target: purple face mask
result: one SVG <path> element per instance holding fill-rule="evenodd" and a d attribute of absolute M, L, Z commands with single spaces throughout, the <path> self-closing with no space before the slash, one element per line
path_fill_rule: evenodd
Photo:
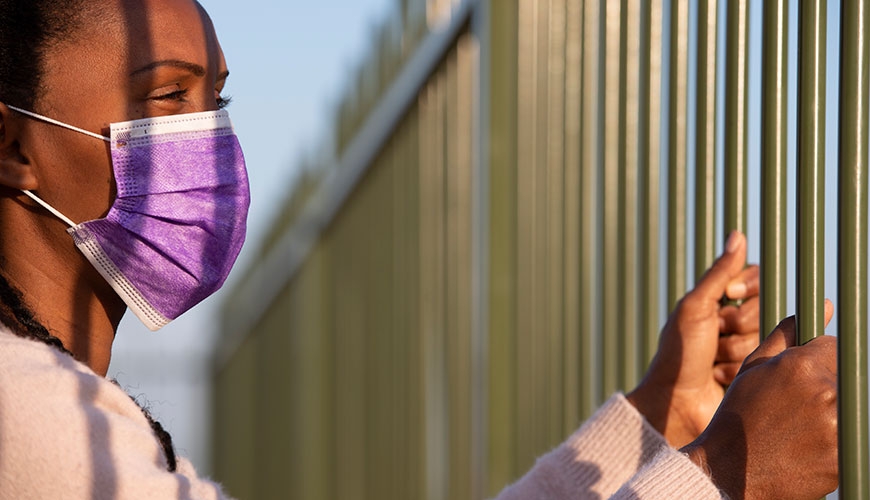
<path fill-rule="evenodd" d="M 30 192 L 24 192 L 71 226 L 68 230 L 79 249 L 148 328 L 156 331 L 222 287 L 245 239 L 247 213 L 250 201 L 249 186 L 243 155 L 226 110 L 145 119 L 111 124 L 109 138 L 9 106 L 24 114 L 110 142 L 117 196 L 105 218 L 76 224 Z"/>

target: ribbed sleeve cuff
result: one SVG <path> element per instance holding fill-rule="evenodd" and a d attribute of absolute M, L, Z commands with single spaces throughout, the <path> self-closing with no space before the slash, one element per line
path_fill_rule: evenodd
<path fill-rule="evenodd" d="M 615 491 L 638 471 L 640 467 L 668 445 L 664 437 L 656 431 L 623 395 L 618 393 L 613 396 L 576 432 L 553 453 L 553 458 L 559 461 L 568 478 L 572 479 L 576 487 L 594 485 L 594 491 L 606 498 Z"/>
<path fill-rule="evenodd" d="M 679 498 L 690 498 L 698 500 L 728 500 L 727 496 L 716 488 L 709 477 L 685 455 L 671 448 L 666 448 L 659 453 L 646 465 L 614 494 L 611 500 L 661 500 Z"/>

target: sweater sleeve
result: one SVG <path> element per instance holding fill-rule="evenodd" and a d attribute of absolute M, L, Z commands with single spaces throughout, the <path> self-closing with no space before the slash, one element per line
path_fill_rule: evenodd
<path fill-rule="evenodd" d="M 497 500 L 539 499 L 569 499 L 608 498 L 637 473 L 643 465 L 669 447 L 664 437 L 651 426 L 621 394 L 616 394 L 607 401 L 593 416 L 562 444 L 539 459 L 533 468 L 521 479 L 501 492 Z"/>
<path fill-rule="evenodd" d="M 146 499 L 157 498 L 219 500 L 227 498 L 218 484 L 198 477 L 189 461 L 179 459 L 176 472 L 169 472 L 165 455 L 142 411 L 121 389 L 68 356 L 46 345 L 13 336 L 0 328 L 0 498 L 33 499 L 51 498 Z"/>
<path fill-rule="evenodd" d="M 708 476 L 685 455 L 672 448 L 665 448 L 659 453 L 612 496 L 610 500 L 667 500 L 677 498 L 688 498 L 700 500 L 728 500 L 727 496 L 719 491 Z"/>

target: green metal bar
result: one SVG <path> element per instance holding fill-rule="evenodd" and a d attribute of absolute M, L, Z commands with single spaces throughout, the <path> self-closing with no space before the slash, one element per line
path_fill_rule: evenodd
<path fill-rule="evenodd" d="M 641 2 L 640 43 L 641 47 L 639 64 L 641 79 L 639 95 L 638 170 L 639 197 L 638 204 L 642 212 L 642 220 L 639 226 L 639 242 L 640 264 L 638 276 L 638 289 L 642 292 L 639 308 L 643 338 L 641 344 L 641 358 L 644 363 L 643 372 L 657 350 L 659 322 L 659 238 L 660 138 L 659 116 L 661 111 L 662 41 L 662 0 Z"/>
<path fill-rule="evenodd" d="M 619 339 L 620 317 L 623 313 L 621 301 L 622 290 L 619 279 L 621 262 L 618 257 L 620 236 L 619 231 L 619 186 L 620 180 L 618 148 L 618 141 L 620 124 L 619 115 L 619 100 L 620 70 L 619 63 L 621 6 L 619 2 L 605 2 L 604 8 L 605 36 L 604 91 L 604 152 L 603 192 L 604 212 L 603 233 L 604 237 L 603 270 L 603 287 L 604 291 L 602 392 L 608 396 L 620 388 L 619 371 Z"/>
<path fill-rule="evenodd" d="M 725 175 L 724 182 L 724 229 L 726 235 L 735 229 L 746 233 L 747 182 L 746 147 L 746 89 L 748 88 L 746 71 L 748 59 L 746 51 L 748 34 L 747 7 L 746 2 L 730 1 L 727 8 L 726 69 L 724 152 Z"/>
<path fill-rule="evenodd" d="M 516 254 L 517 234 L 516 152 L 517 140 L 517 44 L 518 2 L 499 2 L 496 9 L 493 0 L 486 0 L 489 15 L 488 36 L 482 43 L 489 69 L 489 77 L 481 93 L 487 95 L 490 102 L 488 115 L 489 131 L 487 148 L 490 190 L 489 209 L 489 253 L 488 342 L 486 346 L 489 364 L 487 375 L 488 411 L 488 449 L 487 494 L 491 497 L 522 472 L 517 465 L 517 436 L 520 432 L 516 413 L 517 336 L 516 314 L 517 304 Z"/>
<path fill-rule="evenodd" d="M 599 119 L 603 114 L 603 95 L 601 91 L 600 70 L 604 58 L 603 47 L 599 42 L 602 35 L 600 19 L 602 3 L 598 0 L 585 0 L 583 7 L 582 123 L 581 127 L 582 157 L 580 177 L 581 207 L 584 216 L 581 220 L 580 269 L 581 296 L 580 303 L 581 333 L 581 364 L 580 377 L 585 390 L 580 402 L 580 415 L 584 418 L 590 416 L 603 397 L 600 388 L 599 374 L 600 362 L 598 339 L 602 331 L 601 313 L 600 242 L 600 202 L 599 189 L 603 143 Z"/>
<path fill-rule="evenodd" d="M 617 315 L 617 325 L 614 331 L 618 340 L 617 358 L 618 370 L 617 387 L 622 390 L 627 390 L 631 368 L 627 359 L 627 347 L 631 344 L 633 333 L 628 316 L 634 314 L 632 300 L 632 288 L 626 284 L 629 274 L 625 268 L 627 257 L 627 217 L 629 216 L 626 205 L 627 177 L 627 114 L 628 63 L 627 59 L 628 43 L 628 0 L 620 0 L 618 23 L 618 53 L 616 58 L 618 71 L 617 88 L 608 87 L 612 93 L 614 89 L 618 100 L 616 114 L 617 125 L 616 149 L 608 150 L 608 154 L 615 154 L 617 165 L 617 192 L 616 205 L 617 209 L 616 242 L 616 273 L 620 299 L 623 304 L 622 312 Z"/>
<path fill-rule="evenodd" d="M 668 309 L 673 308 L 686 290 L 686 149 L 688 22 L 688 0 L 676 0 L 671 4 L 670 48 L 669 106 L 668 183 L 668 290 L 667 297 Z"/>
<path fill-rule="evenodd" d="M 695 282 L 699 279 L 715 258 L 716 173 L 715 168 L 715 124 L 716 74 L 716 26 L 717 0 L 699 0 L 697 14 L 697 75 L 695 111 L 696 116 L 695 191 Z"/>
<path fill-rule="evenodd" d="M 582 0 L 568 0 L 565 4 L 565 62 L 564 183 L 563 190 L 564 204 L 564 305 L 563 309 L 564 343 L 563 359 L 565 374 L 563 388 L 563 435 L 569 435 L 576 428 L 576 422 L 582 421 L 581 410 L 582 402 L 589 399 L 587 381 L 581 379 L 580 373 L 583 353 L 581 345 L 581 337 L 590 337 L 591 331 L 581 331 L 580 268 L 580 228 L 588 216 L 581 214 L 580 173 L 581 166 L 582 120 L 583 9 Z"/>
<path fill-rule="evenodd" d="M 868 380 L 867 336 L 868 314 L 867 308 L 868 196 L 868 127 L 870 123 L 870 32 L 870 2 L 863 0 L 842 0 L 841 5 L 841 24 L 839 186 L 838 296 L 839 316 L 838 346 L 839 460 L 841 498 L 870 498 L 870 451 L 868 447 Z"/>
<path fill-rule="evenodd" d="M 535 253 L 537 242 L 543 235 L 538 233 L 536 221 L 538 171 L 544 167 L 538 164 L 536 153 L 538 142 L 536 127 L 538 123 L 536 86 L 537 82 L 537 42 L 536 38 L 537 10 L 535 2 L 519 2 L 516 37 L 518 42 L 517 63 L 517 130 L 519 139 L 516 144 L 517 165 L 516 170 L 517 215 L 516 266 L 518 299 L 516 311 L 517 333 L 517 380 L 516 390 L 518 427 L 526 430 L 517 435 L 517 465 L 521 471 L 531 466 L 536 455 L 540 451 L 543 424 L 538 417 L 543 406 L 541 395 L 545 390 L 539 371 L 541 353 L 547 340 L 541 331 L 541 319 L 538 313 L 540 273 L 536 266 Z"/>
<path fill-rule="evenodd" d="M 620 350 L 622 363 L 621 388 L 627 392 L 638 383 L 641 372 L 639 352 L 641 334 L 638 311 L 640 296 L 638 284 L 638 226 L 639 222 L 638 199 L 638 104 L 639 70 L 640 2 L 623 0 L 621 26 L 621 79 L 620 89 L 622 94 L 620 119 L 622 123 L 620 138 L 622 144 L 620 205 L 621 209 L 620 226 L 621 230 L 620 253 L 621 262 L 620 266 L 624 312 L 621 316 L 621 332 L 623 336 Z"/>
<path fill-rule="evenodd" d="M 566 6 L 564 0 L 549 0 L 549 13 L 546 24 L 542 30 L 546 41 L 547 59 L 547 119 L 544 139 L 546 159 L 546 186 L 547 247 L 545 256 L 547 269 L 547 301 L 546 322 L 550 340 L 549 360 L 547 364 L 549 393 L 548 400 L 549 415 L 547 429 L 547 439 L 550 447 L 564 440 L 564 428 L 563 419 L 565 402 L 563 398 L 566 375 L 564 361 L 566 331 L 564 322 L 565 296 L 565 221 L 566 217 L 564 193 L 565 180 L 565 82 Z"/>
<path fill-rule="evenodd" d="M 800 342 L 805 343 L 824 331 L 824 213 L 825 89 L 826 1 L 800 3 L 799 18 L 798 137 L 797 163 L 798 167 L 797 236 L 797 331 Z"/>
<path fill-rule="evenodd" d="M 767 336 L 786 315 L 787 259 L 786 237 L 787 215 L 787 132 L 788 118 L 787 81 L 788 0 L 769 0 L 764 3 L 763 20 L 764 27 L 763 31 L 762 64 L 765 69 L 762 73 L 762 128 L 761 155 L 762 159 L 761 180 L 762 197 L 761 202 L 761 288 L 765 292 L 761 293 L 760 331 L 762 336 Z"/>

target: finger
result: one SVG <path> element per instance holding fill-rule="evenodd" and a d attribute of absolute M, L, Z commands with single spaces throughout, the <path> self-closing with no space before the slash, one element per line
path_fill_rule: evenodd
<path fill-rule="evenodd" d="M 827 373 L 830 375 L 830 379 L 836 383 L 837 363 L 837 346 L 836 337 L 826 335 L 822 335 L 813 339 L 809 342 L 799 348 L 805 353 L 813 353 L 812 356 L 819 361 L 828 369 Z M 818 370 L 817 373 L 823 373 Z"/>
<path fill-rule="evenodd" d="M 725 287 L 744 269 L 746 258 L 746 240 L 744 235 L 738 231 L 733 231 L 726 242 L 725 251 L 704 275 L 691 293 L 699 295 L 703 299 L 718 301 L 725 292 Z"/>
<path fill-rule="evenodd" d="M 735 335 L 719 338 L 718 347 L 715 361 L 718 363 L 732 362 L 741 363 L 759 346 L 759 336 L 755 333 L 744 335 Z"/>
<path fill-rule="evenodd" d="M 714 366 L 713 372 L 715 381 L 720 385 L 727 386 L 731 385 L 739 372 L 741 367 L 741 362 L 729 362 L 727 363 L 721 363 Z"/>
<path fill-rule="evenodd" d="M 786 349 L 796 345 L 796 328 L 795 317 L 791 316 L 781 321 L 766 340 L 751 354 L 745 360 L 740 372 L 743 372 L 777 355 Z M 834 310 L 833 304 L 830 300 L 826 299 L 824 308 L 825 324 L 827 326 L 833 316 Z"/>
<path fill-rule="evenodd" d="M 739 300 L 746 299 L 758 295 L 760 288 L 760 271 L 758 265 L 752 265 L 742 270 L 735 278 L 730 281 L 726 287 L 725 293 L 728 298 L 734 300 Z"/>
<path fill-rule="evenodd" d="M 824 309 L 825 321 L 825 327 L 828 326 L 834 314 L 834 306 L 832 301 L 828 299 L 825 299 Z"/>
<path fill-rule="evenodd" d="M 796 337 L 795 316 L 790 316 L 780 322 L 767 338 L 746 358 L 740 371 L 741 373 L 777 355 L 786 349 L 795 346 Z"/>
<path fill-rule="evenodd" d="M 720 333 L 725 334 L 745 334 L 752 333 L 757 334 L 759 330 L 759 319 L 760 301 L 758 295 L 748 300 L 739 307 L 729 306 L 723 307 L 720 311 Z"/>

